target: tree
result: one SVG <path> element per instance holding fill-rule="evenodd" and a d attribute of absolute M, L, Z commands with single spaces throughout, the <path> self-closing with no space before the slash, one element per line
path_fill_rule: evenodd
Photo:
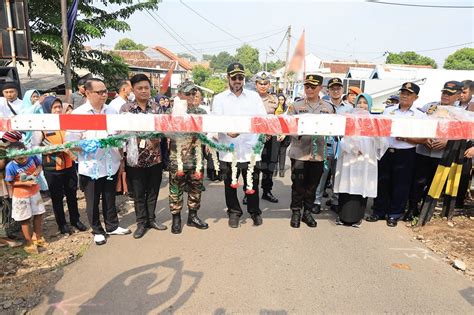
<path fill-rule="evenodd" d="M 126 21 L 134 12 L 145 10 L 156 10 L 161 0 L 147 0 L 139 2 L 127 0 L 101 0 L 99 6 L 95 0 L 84 0 L 79 2 L 78 15 L 73 40 L 70 46 L 70 51 L 72 71 L 75 81 L 79 78 L 75 70 L 80 68 L 87 69 L 93 74 L 104 77 L 108 85 L 114 84 L 116 80 L 128 77 L 128 68 L 119 57 L 94 49 L 85 49 L 85 43 L 94 39 L 103 38 L 108 30 L 112 30 L 120 32 L 129 31 L 130 27 Z M 30 24 L 31 44 L 32 50 L 46 60 L 52 60 L 62 71 L 64 68 L 62 54 L 63 47 L 61 37 L 61 15 L 56 13 L 61 12 L 60 1 L 29 0 L 28 5 Z"/>
<path fill-rule="evenodd" d="M 228 65 L 234 62 L 235 62 L 235 57 L 234 57 L 227 52 L 223 51 L 225 52 L 221 52 L 217 55 L 213 56 L 210 62 L 210 67 L 216 72 L 225 72 L 227 68 Z"/>
<path fill-rule="evenodd" d="M 419 65 L 428 65 L 434 67 L 432 68 L 437 68 L 437 65 L 435 61 L 431 58 L 417 54 L 417 53 L 408 51 L 410 52 L 390 53 L 389 53 L 386 59 L 386 63 L 389 64 L 396 64 Z"/>
<path fill-rule="evenodd" d="M 261 65 L 259 61 L 259 51 L 255 48 L 254 48 L 247 44 L 244 45 L 237 49 L 237 53 L 235 59 L 243 65 L 245 69 L 246 76 L 250 77 L 251 75 L 256 73 L 260 71 Z"/>
<path fill-rule="evenodd" d="M 147 48 L 145 45 L 135 43 L 132 39 L 126 38 L 122 38 L 124 39 L 121 39 L 115 44 L 114 49 L 117 50 L 143 50 Z"/>
<path fill-rule="evenodd" d="M 211 76 L 212 72 L 210 69 L 208 69 L 201 65 L 198 65 L 193 67 L 192 74 L 193 80 L 196 84 L 200 85 L 205 81 Z"/>
<path fill-rule="evenodd" d="M 178 56 L 178 57 L 187 59 L 192 62 L 196 62 L 197 61 L 196 57 L 188 53 L 180 53 L 176 55 Z"/>
<path fill-rule="evenodd" d="M 202 57 L 203 61 L 211 61 L 213 57 L 213 55 L 209 54 L 203 54 Z"/>
<path fill-rule="evenodd" d="M 227 81 L 218 77 L 211 77 L 202 83 L 202 87 L 203 86 L 214 91 L 216 94 L 221 92 L 225 90 L 227 87 Z"/>
<path fill-rule="evenodd" d="M 450 55 L 448 57 L 445 61 L 444 66 L 445 69 L 460 70 L 474 70 L 474 48 L 462 48 Z"/>
<path fill-rule="evenodd" d="M 271 61 L 267 63 L 267 68 L 266 66 L 268 72 L 274 71 L 281 68 L 285 66 L 285 62 L 281 60 L 276 60 L 278 61 Z"/>

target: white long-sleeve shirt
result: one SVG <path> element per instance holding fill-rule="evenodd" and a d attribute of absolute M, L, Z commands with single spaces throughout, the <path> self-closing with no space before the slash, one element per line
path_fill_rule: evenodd
<path fill-rule="evenodd" d="M 250 116 L 267 115 L 262 99 L 256 92 L 244 89 L 241 94 L 237 96 L 229 90 L 227 90 L 215 96 L 212 107 L 211 115 L 242 116 Z M 237 162 L 249 162 L 252 153 L 252 149 L 258 141 L 258 134 L 240 134 L 237 138 L 232 138 L 224 133 L 218 133 L 218 142 L 227 146 L 233 143 L 237 154 Z M 232 162 L 232 152 L 219 152 L 219 160 L 226 162 Z M 260 161 L 260 155 L 256 155 L 256 161 Z"/>

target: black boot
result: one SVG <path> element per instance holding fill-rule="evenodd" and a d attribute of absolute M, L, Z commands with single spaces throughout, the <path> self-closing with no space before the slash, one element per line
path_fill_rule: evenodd
<path fill-rule="evenodd" d="M 174 234 L 180 234 L 182 230 L 181 222 L 181 218 L 180 213 L 176 214 L 173 214 L 172 217 L 172 225 L 171 232 Z"/>
<path fill-rule="evenodd" d="M 189 210 L 188 220 L 187 221 L 187 225 L 190 226 L 195 227 L 199 229 L 206 229 L 208 228 L 208 224 L 202 221 L 197 215 L 197 211 L 195 210 Z"/>
<path fill-rule="evenodd" d="M 309 210 L 305 210 L 302 217 L 302 222 L 306 223 L 308 227 L 315 227 L 317 226 L 317 222 L 315 220 L 312 216 Z"/>
<path fill-rule="evenodd" d="M 298 228 L 300 227 L 301 215 L 300 210 L 292 210 L 292 214 L 290 222 L 290 226 L 294 228 Z"/>

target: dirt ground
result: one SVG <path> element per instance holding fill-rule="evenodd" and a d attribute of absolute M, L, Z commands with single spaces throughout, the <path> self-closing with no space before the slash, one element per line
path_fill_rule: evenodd
<path fill-rule="evenodd" d="M 412 228 L 414 238 L 420 241 L 427 247 L 439 255 L 449 264 L 455 269 L 473 281 L 474 281 L 474 201 L 470 200 L 467 204 L 465 209 L 458 211 L 451 222 L 448 222 L 446 218 L 441 218 L 438 213 L 428 224 L 420 228 L 416 227 Z M 465 271 L 457 269 L 454 265 L 455 260 L 462 261 L 466 267 Z"/>
<path fill-rule="evenodd" d="M 62 267 L 71 263 L 81 257 L 91 244 L 92 238 L 90 231 L 80 232 L 75 229 L 73 235 L 63 235 L 59 234 L 52 210 L 50 199 L 46 204 L 46 211 L 45 220 L 43 226 L 45 237 L 49 243 L 48 248 L 35 255 L 28 255 L 23 251 L 22 247 L 14 248 L 4 247 L 0 248 L 0 313 L 14 310 L 21 313 L 30 309 L 38 303 L 41 295 L 49 290 L 61 277 L 63 272 Z M 83 198 L 82 192 L 78 192 L 79 202 L 79 208 L 81 215 L 81 220 L 87 225 L 87 218 L 85 212 L 85 201 Z M 118 196 L 117 200 L 120 208 L 124 209 L 131 206 L 126 205 L 127 196 Z"/>

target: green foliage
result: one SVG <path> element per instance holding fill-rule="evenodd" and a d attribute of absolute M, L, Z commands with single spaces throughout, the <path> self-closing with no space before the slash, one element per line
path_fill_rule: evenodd
<path fill-rule="evenodd" d="M 259 53 L 258 49 L 254 48 L 247 44 L 246 44 L 237 49 L 237 53 L 235 59 L 243 65 L 245 69 L 245 74 L 249 77 L 257 72 L 261 69 L 261 65 L 259 61 Z"/>
<path fill-rule="evenodd" d="M 474 48 L 462 48 L 450 55 L 448 57 L 445 61 L 444 66 L 445 69 L 460 70 L 474 70 Z"/>
<path fill-rule="evenodd" d="M 203 61 L 211 61 L 213 57 L 213 55 L 209 54 L 203 54 L 202 57 Z"/>
<path fill-rule="evenodd" d="M 187 59 L 192 62 L 196 62 L 197 61 L 196 57 L 188 53 L 180 53 L 176 55 L 178 56 L 178 57 Z"/>
<path fill-rule="evenodd" d="M 285 62 L 281 60 L 276 60 L 278 61 L 271 61 L 267 63 L 267 71 L 271 72 L 281 68 L 285 66 Z"/>
<path fill-rule="evenodd" d="M 127 77 L 128 69 L 121 59 L 108 53 L 97 50 L 84 50 L 84 44 L 94 39 L 99 39 L 105 37 L 107 31 L 112 30 L 120 32 L 129 31 L 131 27 L 125 22 L 134 12 L 145 10 L 156 10 L 161 0 L 146 0 L 138 2 L 133 0 L 81 0 L 79 4 L 79 11 L 74 34 L 74 38 L 70 47 L 71 64 L 73 76 L 77 80 L 78 76 L 74 69 L 83 68 L 89 70 L 92 74 L 104 77 L 107 84 L 113 84 L 118 79 Z M 29 0 L 28 7 L 30 22 L 31 40 L 32 50 L 46 60 L 52 60 L 62 71 L 64 68 L 62 59 L 61 14 L 60 1 Z"/>
<path fill-rule="evenodd" d="M 228 65 L 234 62 L 235 62 L 235 57 L 224 51 L 225 52 L 221 52 L 217 55 L 212 56 L 210 63 L 210 67 L 216 72 L 225 72 L 227 68 Z"/>
<path fill-rule="evenodd" d="M 216 94 L 221 92 L 225 90 L 227 87 L 227 81 L 218 77 L 211 77 L 209 78 L 201 84 L 203 86 L 214 91 Z"/>
<path fill-rule="evenodd" d="M 389 64 L 396 64 L 419 65 L 428 65 L 434 67 L 432 68 L 437 68 L 437 65 L 435 61 L 431 58 L 424 56 L 418 54 L 414 52 L 402 52 L 398 53 L 389 53 L 389 54 L 386 59 L 386 63 Z"/>
<path fill-rule="evenodd" d="M 115 44 L 114 49 L 117 50 L 143 50 L 147 48 L 145 45 L 135 43 L 132 39 L 126 38 L 122 38 L 124 39 L 121 39 Z"/>
<path fill-rule="evenodd" d="M 198 65 L 193 67 L 192 74 L 193 80 L 196 84 L 200 85 L 205 81 L 211 76 L 212 72 L 210 69 L 208 69 L 201 65 Z"/>

